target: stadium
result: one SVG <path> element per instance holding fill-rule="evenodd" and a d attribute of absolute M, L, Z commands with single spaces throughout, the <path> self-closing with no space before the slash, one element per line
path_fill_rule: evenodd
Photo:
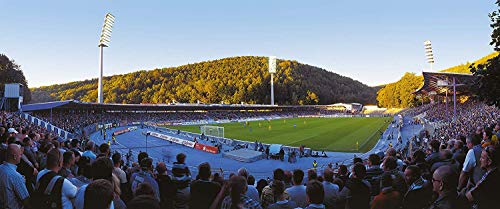
<path fill-rule="evenodd" d="M 129 153 L 135 156 L 142 151 L 147 151 L 156 162 L 168 162 L 171 167 L 174 157 L 181 152 L 186 153 L 193 164 L 199 164 L 209 158 L 214 171 L 222 171 L 226 176 L 237 171 L 241 166 L 241 162 L 246 162 L 245 166 L 253 173 L 262 177 L 272 175 L 273 168 L 264 169 L 267 155 L 279 155 L 280 149 L 286 153 L 282 160 L 275 161 L 291 169 L 300 168 L 306 170 L 313 167 L 313 161 L 318 162 L 318 168 L 352 159 L 353 155 L 368 153 L 382 152 L 389 143 L 402 147 L 396 140 L 402 127 L 391 117 L 381 114 L 364 115 L 343 109 L 331 109 L 327 106 L 281 106 L 259 105 L 178 105 L 131 105 L 84 103 L 76 101 L 64 101 L 26 105 L 22 107 L 25 119 L 60 134 L 64 141 L 75 138 L 88 138 L 98 144 L 111 142 L 114 134 L 116 139 L 110 144 L 112 149 L 118 151 L 124 156 Z M 89 123 L 68 132 L 66 127 L 79 127 L 82 119 Z M 381 140 L 378 148 L 371 150 L 381 138 L 387 139 L 390 135 L 394 136 L 392 140 Z M 203 137 L 199 127 L 216 127 L 203 132 Z M 267 154 L 266 147 L 276 147 Z M 413 127 L 404 127 L 413 131 L 420 131 Z M 252 138 L 244 138 L 252 134 L 257 134 Z M 413 134 L 404 132 L 405 136 Z M 330 152 L 336 148 L 337 152 Z M 290 157 L 293 151 L 295 156 Z M 193 165 L 192 170 L 197 170 Z M 301 145 L 303 150 L 299 152 Z M 222 130 L 218 133 L 217 128 Z M 135 130 L 126 131 L 131 128 Z"/>
<path fill-rule="evenodd" d="M 173 4 L 113 5 L 112 13 L 106 10 L 99 38 L 99 77 L 89 80 L 84 73 L 88 67 L 86 55 L 75 59 L 76 53 L 89 54 L 84 45 L 94 13 L 88 6 L 65 3 L 57 6 L 49 2 L 26 14 L 26 18 L 43 19 L 41 26 L 62 26 L 56 32 L 70 36 L 75 49 L 61 54 L 58 63 L 45 57 L 54 55 L 49 46 L 37 51 L 40 40 L 17 33 L 4 33 L 8 55 L 20 58 L 20 63 L 0 52 L 0 208 L 19 209 L 272 209 L 440 209 L 483 209 L 498 208 L 496 198 L 500 192 L 500 66 L 500 0 L 489 17 L 493 31 L 489 40 L 494 52 L 473 48 L 466 53 L 453 51 L 458 43 L 481 45 L 469 38 L 427 31 L 445 55 L 436 67 L 450 66 L 450 57 L 483 55 L 481 59 L 434 71 L 434 53 L 431 41 L 423 41 L 427 69 L 406 72 L 395 69 L 421 65 L 411 53 L 415 40 L 421 41 L 421 34 L 400 36 L 392 30 L 410 26 L 422 31 L 426 29 L 409 18 L 404 24 L 392 21 L 400 18 L 399 9 L 409 17 L 420 8 L 407 2 L 397 10 L 372 6 L 384 12 L 391 19 L 363 17 L 357 5 L 346 2 L 341 11 L 332 12 L 330 7 L 341 3 L 326 2 L 321 7 L 304 2 L 296 3 L 302 16 L 299 21 L 289 22 L 299 11 L 271 3 L 259 13 L 247 13 L 254 5 L 239 2 L 231 5 L 216 3 L 195 5 L 182 2 L 189 10 Z M 475 29 L 480 22 L 468 15 L 479 13 L 472 5 L 456 4 L 471 21 L 460 21 L 453 13 L 427 12 L 432 19 L 452 19 L 448 29 L 467 26 Z M 54 32 L 25 21 L 7 19 L 7 23 L 14 22 L 13 30 L 36 34 L 47 40 L 65 40 L 65 37 L 46 37 L 38 28 L 50 35 Z M 372 39 L 356 28 L 328 21 L 342 19 L 359 28 L 358 15 L 369 23 Z M 256 54 L 269 52 L 300 58 L 305 62 L 273 56 L 237 56 L 213 59 L 228 54 L 246 54 L 249 49 Z M 108 49 L 115 20 L 115 13 L 130 26 L 121 26 L 115 46 Z M 338 67 L 353 78 L 305 63 L 311 61 L 319 66 Z M 6 3 L 6 16 L 20 16 L 12 6 L 20 6 L 18 2 Z M 78 29 L 69 24 L 67 12 L 58 9 L 71 7 Z M 104 76 L 104 48 L 110 55 L 109 76 Z M 189 64 L 157 68 L 158 60 L 171 65 L 181 62 Z M 390 51 L 376 47 L 390 39 Z M 381 51 L 364 56 L 358 48 Z M 123 66 L 135 69 L 145 65 L 148 70 L 124 71 Z M 47 11 L 63 14 L 65 18 L 41 14 Z M 272 28 L 280 33 L 261 35 L 262 31 Z M 131 21 L 136 15 L 145 18 L 145 22 Z M 395 74 L 402 74 L 398 81 L 391 82 Z M 363 59 L 350 60 L 346 57 L 359 56 Z M 27 38 L 28 46 L 17 39 Z M 485 36 L 484 28 L 477 33 Z M 143 33 L 156 28 L 154 33 Z M 377 27 L 384 29 L 379 35 Z"/>

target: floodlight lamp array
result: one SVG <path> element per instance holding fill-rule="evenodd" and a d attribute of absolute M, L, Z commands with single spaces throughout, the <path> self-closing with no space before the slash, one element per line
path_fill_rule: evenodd
<path fill-rule="evenodd" d="M 112 30 L 115 19 L 115 18 L 111 13 L 107 13 L 105 17 L 104 23 L 101 32 L 101 34 L 99 42 L 99 46 L 102 46 L 107 47 L 109 44 L 111 38 Z"/>
<path fill-rule="evenodd" d="M 427 62 L 432 64 L 433 62 L 434 64 L 434 60 L 432 46 L 431 41 L 427 40 L 428 41 L 424 41 L 425 55 L 426 53 Z"/>

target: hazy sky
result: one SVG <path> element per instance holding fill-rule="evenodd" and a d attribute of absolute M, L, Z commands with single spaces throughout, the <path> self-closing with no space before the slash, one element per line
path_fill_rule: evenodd
<path fill-rule="evenodd" d="M 495 9 L 494 0 L 420 0 L 416 1 L 400 0 L 328 0 L 324 1 L 308 0 L 260 0 L 146 1 L 108 1 L 100 0 L 70 1 L 14 1 L 0 0 L 0 51 L 21 65 L 30 87 L 94 78 L 98 76 L 98 40 L 104 17 L 107 12 L 114 13 L 116 20 L 109 48 L 105 48 L 105 75 L 121 74 L 133 71 L 175 66 L 197 62 L 241 55 L 276 56 L 280 59 L 290 59 L 320 67 L 339 74 L 353 78 L 369 85 L 377 85 L 396 81 L 407 71 L 419 73 L 429 68 L 425 61 L 423 42 L 428 39 L 432 41 L 436 61 L 434 69 L 442 69 L 479 58 L 493 51 L 489 44 L 491 31 L 487 14 Z"/>

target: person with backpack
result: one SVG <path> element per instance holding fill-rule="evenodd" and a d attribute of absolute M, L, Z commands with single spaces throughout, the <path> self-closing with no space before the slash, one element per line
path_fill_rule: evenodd
<path fill-rule="evenodd" d="M 62 168 L 63 156 L 57 148 L 53 148 L 48 151 L 47 156 L 47 168 L 43 170 L 38 173 L 36 183 L 34 195 L 32 205 L 36 205 L 37 208 L 44 209 L 48 208 L 53 209 L 59 208 L 62 209 L 72 209 L 73 207 L 71 200 L 75 197 L 77 192 L 77 188 L 68 180 L 61 176 L 57 175 L 61 168 Z"/>

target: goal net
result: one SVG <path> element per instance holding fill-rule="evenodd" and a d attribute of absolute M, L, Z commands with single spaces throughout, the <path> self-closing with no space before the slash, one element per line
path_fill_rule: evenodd
<path fill-rule="evenodd" d="M 206 136 L 212 136 L 224 138 L 224 127 L 214 126 L 201 126 L 200 129 L 201 134 L 204 134 Z"/>

